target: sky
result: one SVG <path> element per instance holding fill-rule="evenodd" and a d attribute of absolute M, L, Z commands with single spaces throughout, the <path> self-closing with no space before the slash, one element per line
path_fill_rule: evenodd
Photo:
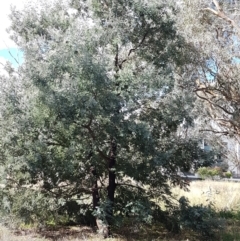
<path fill-rule="evenodd" d="M 17 47 L 14 43 L 15 42 L 11 41 L 6 30 L 10 25 L 10 20 L 8 16 L 10 13 L 10 6 L 13 5 L 17 7 L 19 9 L 23 8 L 25 0 L 1 0 L 0 5 L 0 63 L 5 63 L 3 62 L 9 61 L 13 63 L 13 66 L 17 64 L 14 58 L 21 62 L 22 56 Z"/>

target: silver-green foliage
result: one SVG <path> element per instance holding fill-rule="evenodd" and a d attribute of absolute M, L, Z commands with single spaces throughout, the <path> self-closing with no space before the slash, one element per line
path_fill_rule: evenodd
<path fill-rule="evenodd" d="M 24 54 L 24 62 L 16 71 L 11 70 L 7 76 L 1 78 L 3 83 L 8 83 L 3 91 L 0 120 L 1 166 L 1 181 L 4 186 L 2 194 L 9 203 L 9 212 L 22 217 L 28 216 L 40 219 L 35 213 L 40 207 L 52 214 L 68 212 L 73 216 L 92 208 L 91 204 L 92 186 L 97 177 L 101 203 L 108 202 L 107 197 L 108 176 L 109 172 L 116 174 L 115 207 L 115 214 L 123 215 L 126 206 L 138 199 L 138 208 L 156 197 L 170 203 L 170 183 L 185 186 L 184 181 L 177 175 L 178 169 L 191 165 L 192 161 L 199 158 L 200 152 L 196 141 L 186 138 L 180 130 L 192 124 L 194 116 L 194 99 L 188 90 L 178 88 L 179 80 L 176 75 L 192 62 L 196 56 L 193 48 L 177 32 L 170 16 L 174 9 L 161 1 L 152 1 L 148 2 L 135 0 L 127 1 L 105 0 L 107 1 L 72 1 L 41 2 L 37 5 L 27 5 L 22 12 L 12 9 L 10 34 Z M 110 171 L 108 167 L 113 140 L 116 145 L 116 164 Z M 33 190 L 41 196 L 29 195 L 29 199 L 33 198 L 34 202 L 24 200 L 25 206 L 16 200 L 28 194 L 28 190 Z M 74 201 L 77 206 L 73 213 L 66 206 Z M 91 174 L 92 166 L 96 171 L 95 177 Z M 54 203 L 54 207 L 47 205 L 47 201 Z"/>

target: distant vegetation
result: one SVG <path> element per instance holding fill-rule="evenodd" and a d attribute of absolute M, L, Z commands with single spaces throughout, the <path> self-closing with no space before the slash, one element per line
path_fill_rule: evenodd
<path fill-rule="evenodd" d="M 200 177 L 204 179 L 209 178 L 230 178 L 232 177 L 232 173 L 230 171 L 224 172 L 222 168 L 217 166 L 215 167 L 202 167 L 198 169 L 197 173 Z"/>

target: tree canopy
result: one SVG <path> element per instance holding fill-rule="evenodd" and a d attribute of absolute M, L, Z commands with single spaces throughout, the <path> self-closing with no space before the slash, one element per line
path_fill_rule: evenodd
<path fill-rule="evenodd" d="M 39 2 L 38 6 L 29 4 L 20 12 L 13 7 L 11 17 L 12 24 L 9 33 L 24 54 L 24 63 L 16 70 L 9 66 L 5 66 L 9 75 L 0 77 L 3 84 L 0 115 L 1 171 L 1 182 L 6 186 L 1 191 L 3 211 L 22 218 L 29 222 L 59 217 L 66 213 L 71 220 L 78 221 L 85 213 L 90 211 L 106 226 L 113 224 L 117 219 L 130 214 L 138 214 L 137 218 L 147 222 L 155 217 L 160 208 L 154 200 L 160 199 L 165 202 L 166 207 L 172 206 L 171 185 L 179 185 L 184 188 L 187 183 L 177 174 L 181 170 L 188 169 L 194 161 L 207 155 L 199 148 L 198 136 L 192 137 L 184 134 L 187 127 L 192 126 L 195 118 L 199 115 L 195 106 L 196 96 L 191 92 L 194 81 L 190 81 L 200 58 L 197 46 L 186 40 L 179 27 L 172 16 L 178 12 L 171 4 L 153 0 L 149 2 L 135 0 L 75 1 L 67 1 Z M 181 88 L 187 83 L 191 88 Z"/>

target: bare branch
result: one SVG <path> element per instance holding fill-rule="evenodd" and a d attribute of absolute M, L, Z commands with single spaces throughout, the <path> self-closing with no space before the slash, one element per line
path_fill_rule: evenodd
<path fill-rule="evenodd" d="M 230 133 L 227 131 L 219 131 L 211 129 L 202 129 L 198 131 L 201 132 L 211 132 L 217 134 L 227 135 Z"/>
<path fill-rule="evenodd" d="M 219 108 L 225 112 L 226 113 L 230 115 L 233 115 L 234 113 L 229 111 L 225 108 L 213 102 L 206 97 L 200 96 L 197 92 L 202 90 L 195 90 L 196 94 L 199 98 L 204 100 L 208 102 L 213 106 L 215 106 Z"/>
<path fill-rule="evenodd" d="M 139 189 L 140 190 L 145 191 L 145 189 L 139 186 L 131 185 L 133 184 L 121 183 L 116 183 L 117 186 L 127 186 Z"/>
<path fill-rule="evenodd" d="M 213 13 L 213 14 L 218 15 L 218 12 L 216 10 L 209 8 L 205 8 L 202 10 L 206 10 Z"/>
<path fill-rule="evenodd" d="M 222 9 L 219 4 L 217 0 L 213 0 L 212 2 L 213 2 L 217 10 L 218 11 L 222 11 Z"/>
<path fill-rule="evenodd" d="M 240 37 L 240 29 L 239 27 L 234 20 L 230 18 L 224 13 L 222 8 L 220 6 L 217 0 L 213 0 L 213 2 L 216 8 L 216 10 L 215 10 L 211 8 L 204 8 L 203 10 L 209 11 L 210 12 L 222 19 L 225 20 L 231 24 L 233 28 L 235 28 L 239 37 Z"/>
<path fill-rule="evenodd" d="M 141 48 L 141 46 L 144 42 L 148 34 L 148 32 L 146 32 L 143 37 L 139 44 L 138 43 L 138 47 L 137 45 L 136 47 L 129 50 L 127 57 L 123 60 L 122 61 L 119 65 L 119 68 L 122 69 L 122 67 L 123 63 L 127 61 L 130 56 L 132 52 L 136 51 L 140 46 Z"/>
<path fill-rule="evenodd" d="M 8 50 L 8 51 L 11 56 L 16 62 L 19 66 L 20 65 L 18 60 L 14 57 L 10 50 Z"/>

